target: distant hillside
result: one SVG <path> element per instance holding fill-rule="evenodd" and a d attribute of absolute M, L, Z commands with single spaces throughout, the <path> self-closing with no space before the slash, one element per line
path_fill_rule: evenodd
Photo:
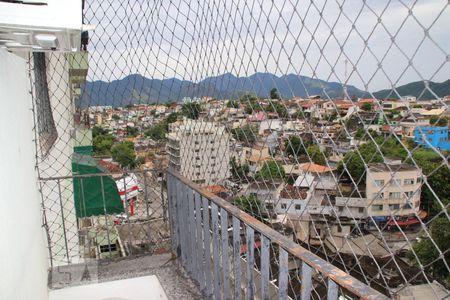
<path fill-rule="evenodd" d="M 178 101 L 186 97 L 199 97 L 208 96 L 220 99 L 236 99 L 243 94 L 251 93 L 261 97 L 268 97 L 270 90 L 276 87 L 283 98 L 291 98 L 295 96 L 304 97 L 311 95 L 319 95 L 325 97 L 340 97 L 344 94 L 341 83 L 331 82 L 290 74 L 279 77 L 269 73 L 257 73 L 248 77 L 237 77 L 229 73 L 215 77 L 209 77 L 197 83 L 172 78 L 163 80 L 146 78 L 137 74 L 131 75 L 119 80 L 108 82 L 101 81 L 87 82 L 83 89 L 84 91 L 81 106 L 105 105 L 120 106 L 132 103 L 145 103 L 173 101 Z M 350 96 L 363 97 L 367 94 L 353 86 L 346 86 Z"/>
<path fill-rule="evenodd" d="M 423 81 L 417 81 L 419 82 L 414 82 L 403 85 L 396 88 L 397 92 L 402 96 L 409 96 L 409 95 L 417 97 L 420 100 L 427 100 L 437 98 L 428 90 L 424 91 L 425 85 Z M 441 83 L 429 82 L 429 85 L 431 89 L 438 97 L 442 97 L 450 94 L 450 80 Z M 386 89 L 373 93 L 375 97 L 382 99 L 391 98 L 398 99 L 397 94 L 391 89 Z"/>

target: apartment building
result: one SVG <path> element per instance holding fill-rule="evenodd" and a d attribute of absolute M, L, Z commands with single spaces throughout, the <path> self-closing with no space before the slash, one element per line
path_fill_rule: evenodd
<path fill-rule="evenodd" d="M 197 120 L 184 119 L 182 122 L 177 122 L 170 125 L 167 146 L 167 150 L 169 157 L 169 168 L 176 170 L 193 181 L 203 185 L 210 185 L 217 184 L 229 177 L 230 173 L 229 167 L 230 155 L 229 145 L 230 137 L 225 128 L 217 123 Z"/>
<path fill-rule="evenodd" d="M 373 220 L 382 222 L 386 221 L 392 217 L 415 215 L 419 213 L 421 187 L 422 181 L 422 170 L 412 165 L 401 163 L 398 161 L 390 161 L 384 163 L 370 164 L 366 176 L 366 192 L 368 208 L 367 215 L 373 218 Z"/>

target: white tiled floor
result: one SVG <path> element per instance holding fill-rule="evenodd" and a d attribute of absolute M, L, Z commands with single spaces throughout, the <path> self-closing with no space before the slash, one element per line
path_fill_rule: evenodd
<path fill-rule="evenodd" d="M 167 300 L 166 295 L 157 277 L 153 275 L 151 276 L 147 276 L 121 280 L 112 281 L 73 287 L 50 291 L 50 295 L 49 300 L 77 300 L 81 299 L 86 300 L 145 300 L 156 299 Z"/>

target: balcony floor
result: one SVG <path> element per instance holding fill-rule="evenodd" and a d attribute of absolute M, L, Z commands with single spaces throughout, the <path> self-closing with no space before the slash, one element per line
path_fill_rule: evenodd
<path fill-rule="evenodd" d="M 76 295 L 71 293 L 81 292 L 84 296 L 88 290 L 92 291 L 93 298 L 82 297 L 77 299 L 111 299 L 109 294 L 104 297 L 98 297 L 94 296 L 95 291 L 99 291 L 103 288 L 108 291 L 108 286 L 102 283 L 110 283 L 121 286 L 120 290 L 130 290 L 125 297 L 121 294 L 114 295 L 122 299 L 166 299 L 164 298 L 156 298 L 152 295 L 160 295 L 155 289 L 151 294 L 146 292 L 149 287 L 156 288 L 160 285 L 168 299 L 203 299 L 199 290 L 181 268 L 177 260 L 171 260 L 171 254 L 160 254 L 129 258 L 125 258 L 113 260 L 94 261 L 83 264 L 77 264 L 55 267 L 49 273 L 49 278 L 48 282 L 50 290 L 51 300 L 57 300 L 62 299 L 67 300 L 71 299 L 67 297 L 60 298 L 59 295 Z M 139 284 L 147 286 L 141 290 L 136 291 L 135 289 L 139 289 Z M 124 280 L 122 279 L 139 278 L 139 280 L 135 281 Z M 88 289 L 79 289 L 85 285 Z M 78 290 L 72 288 L 78 286 Z"/>

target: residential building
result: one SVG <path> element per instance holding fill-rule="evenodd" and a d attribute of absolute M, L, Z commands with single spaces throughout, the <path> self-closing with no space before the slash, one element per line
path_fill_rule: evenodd
<path fill-rule="evenodd" d="M 368 215 L 376 222 L 384 222 L 394 217 L 399 216 L 418 215 L 420 208 L 420 197 L 422 181 L 422 170 L 415 166 L 397 161 L 391 161 L 382 163 L 370 164 L 366 176 L 366 193 L 368 209 Z"/>
<path fill-rule="evenodd" d="M 442 150 L 450 150 L 449 131 L 447 126 L 417 126 L 414 131 L 414 141 L 418 144 L 427 148 L 434 148 Z"/>
<path fill-rule="evenodd" d="M 230 154 L 229 145 L 230 137 L 225 128 L 217 123 L 197 120 L 184 119 L 182 122 L 178 122 L 171 124 L 170 131 L 168 135 L 167 150 L 169 157 L 169 168 L 179 171 L 183 175 L 200 184 L 209 185 L 217 184 L 229 177 L 230 172 L 229 168 Z"/>

